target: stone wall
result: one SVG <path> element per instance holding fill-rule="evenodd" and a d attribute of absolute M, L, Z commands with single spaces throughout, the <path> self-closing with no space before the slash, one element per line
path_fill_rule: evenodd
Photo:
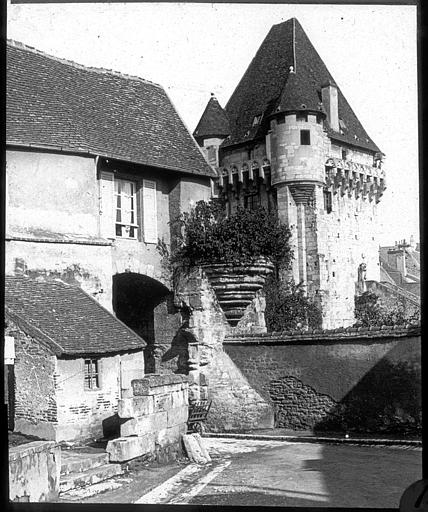
<path fill-rule="evenodd" d="M 397 329 L 325 331 L 317 334 L 262 335 L 226 337 L 224 344 L 225 351 L 246 378 L 251 386 L 273 406 L 275 411 L 275 426 L 297 430 L 305 430 L 371 433 L 421 433 L 421 381 L 420 334 L 418 329 Z M 236 412 L 231 408 L 229 416 Z"/>
<path fill-rule="evenodd" d="M 27 501 L 32 502 L 38 502 L 53 501 L 57 499 L 59 494 L 59 484 L 61 464 L 61 452 L 60 447 L 51 441 L 37 441 L 9 448 L 9 500 L 23 502 Z"/>
<path fill-rule="evenodd" d="M 150 242 L 144 240 L 143 195 L 142 186 L 144 179 L 156 181 L 156 225 L 158 238 L 170 243 L 170 222 L 181 211 L 188 210 L 193 203 L 200 199 L 209 199 L 211 192 L 210 179 L 203 177 L 178 175 L 166 170 L 154 170 L 146 166 L 136 166 L 129 164 L 98 162 L 93 157 L 34 150 L 11 150 L 7 151 L 7 187 L 6 250 L 5 267 L 7 275 L 24 274 L 33 276 L 41 275 L 79 284 L 85 291 L 95 297 L 103 306 L 112 311 L 112 276 L 130 272 L 156 279 L 168 287 L 169 282 L 162 266 L 162 259 L 157 248 L 157 239 Z M 123 239 L 115 236 L 115 213 L 113 201 L 114 188 L 113 175 L 134 181 L 137 189 L 137 215 L 139 227 L 137 239 Z"/>
<path fill-rule="evenodd" d="M 187 377 L 183 375 L 170 375 L 150 374 L 141 379 L 132 380 L 132 389 L 127 395 L 119 401 L 118 414 L 121 422 L 120 429 L 121 437 L 108 442 L 107 449 L 111 462 L 123 462 L 139 457 L 156 458 L 160 463 L 176 459 L 182 453 L 181 438 L 187 431 L 188 407 L 188 386 Z"/>
<path fill-rule="evenodd" d="M 187 274 L 177 285 L 177 300 L 181 300 L 183 306 L 189 308 L 189 318 L 188 327 L 181 330 L 187 339 L 189 359 L 189 400 L 207 399 L 213 401 L 206 423 L 206 428 L 211 431 L 239 430 L 253 428 L 264 428 L 273 426 L 273 414 L 271 405 L 255 390 L 223 349 L 223 341 L 226 334 L 232 332 L 251 332 L 252 327 L 258 332 L 261 326 L 256 323 L 260 318 L 261 296 L 256 297 L 255 303 L 249 305 L 241 320 L 234 329 L 229 325 L 212 288 L 205 274 L 200 268 Z"/>
<path fill-rule="evenodd" d="M 7 318 L 7 326 L 4 335 L 13 336 L 15 343 L 15 360 L 14 371 L 15 389 L 14 393 L 15 401 L 14 407 L 15 415 L 15 431 L 34 435 L 47 439 L 55 439 L 55 427 L 58 417 L 55 389 L 56 359 L 49 349 L 20 330 L 13 321 Z"/>
<path fill-rule="evenodd" d="M 109 355 L 98 359 L 99 375 L 99 388 L 93 389 L 84 389 L 84 358 L 59 359 L 56 380 L 56 394 L 58 413 L 58 424 L 55 428 L 55 437 L 56 441 L 80 439 L 78 440 L 96 439 L 118 433 L 119 423 L 117 416 L 118 404 L 122 393 L 131 388 L 131 379 L 144 377 L 144 360 L 142 350 L 138 352 Z"/>

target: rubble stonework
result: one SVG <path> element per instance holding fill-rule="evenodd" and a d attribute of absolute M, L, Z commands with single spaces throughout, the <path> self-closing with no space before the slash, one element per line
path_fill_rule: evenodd
<path fill-rule="evenodd" d="M 378 328 L 355 328 L 283 333 L 226 336 L 224 343 L 224 350 L 252 387 L 275 408 L 275 427 L 300 430 L 313 429 L 320 431 L 353 431 L 367 434 L 375 432 L 406 433 L 420 434 L 421 428 L 421 395 L 420 328 L 416 326 L 386 327 Z"/>
<path fill-rule="evenodd" d="M 217 431 L 273 427 L 273 413 L 271 405 L 256 391 L 251 387 L 246 379 L 223 349 L 223 340 L 228 332 L 260 332 L 262 326 L 257 324 L 256 320 L 263 316 L 260 303 L 263 302 L 259 294 L 248 307 L 236 328 L 232 328 L 228 323 L 209 280 L 201 268 L 191 270 L 177 285 L 177 300 L 189 309 L 189 322 L 186 330 L 191 341 L 189 345 L 189 400 L 209 399 L 212 403 L 206 425 L 211 431 Z"/>
<path fill-rule="evenodd" d="M 107 449 L 111 462 L 122 462 L 143 456 L 155 458 L 161 462 L 174 459 L 182 453 L 181 440 L 187 429 L 188 407 L 188 384 L 186 375 L 172 375 L 148 374 L 142 379 L 132 380 L 132 393 L 127 397 L 119 400 L 118 413 L 120 420 L 120 437 L 108 442 Z"/>

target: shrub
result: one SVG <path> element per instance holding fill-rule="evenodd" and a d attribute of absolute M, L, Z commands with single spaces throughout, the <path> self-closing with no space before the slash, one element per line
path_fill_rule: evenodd
<path fill-rule="evenodd" d="M 276 214 L 267 211 L 261 207 L 255 210 L 249 210 L 239 207 L 232 215 L 226 216 L 223 203 L 219 200 L 210 200 L 209 202 L 199 201 L 191 211 L 182 214 L 175 222 L 175 231 L 177 235 L 176 245 L 171 256 L 171 263 L 183 263 L 190 266 L 206 263 L 251 263 L 256 257 L 268 257 L 278 267 L 287 267 L 291 258 L 291 251 L 289 245 L 290 231 L 288 227 L 280 224 Z"/>
<path fill-rule="evenodd" d="M 268 281 L 265 287 L 266 297 L 266 305 L 265 318 L 268 332 L 301 329 L 302 327 L 317 328 L 321 327 L 322 317 L 319 307 L 306 296 L 301 283 L 297 285 L 291 281 L 284 283 L 272 276 Z"/>
<path fill-rule="evenodd" d="M 407 311 L 404 302 L 399 300 L 392 300 L 388 301 L 381 298 L 373 292 L 367 291 L 360 295 L 355 297 L 355 317 L 357 321 L 355 325 L 364 327 L 388 325 L 403 325 L 409 323 L 420 323 L 419 312 L 417 308 L 412 311 Z"/>

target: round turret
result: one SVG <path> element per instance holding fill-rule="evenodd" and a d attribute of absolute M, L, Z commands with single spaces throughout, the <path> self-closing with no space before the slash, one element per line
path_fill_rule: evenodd
<path fill-rule="evenodd" d="M 303 183 L 317 184 L 321 185 L 325 184 L 325 158 L 327 141 L 323 126 L 324 112 L 304 110 L 305 105 L 301 104 L 302 110 L 275 114 L 271 121 L 271 161 L 272 185 L 284 183 L 289 185 Z"/>

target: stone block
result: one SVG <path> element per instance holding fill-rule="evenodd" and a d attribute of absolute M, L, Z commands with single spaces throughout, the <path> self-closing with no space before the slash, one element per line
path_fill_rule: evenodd
<path fill-rule="evenodd" d="M 187 389 L 171 393 L 171 407 L 169 408 L 174 408 L 188 405 L 188 393 Z"/>
<path fill-rule="evenodd" d="M 136 379 L 132 381 L 132 385 L 134 396 L 161 394 L 169 391 L 168 387 L 174 386 L 180 387 L 183 382 L 187 382 L 187 376 L 180 374 L 150 374 L 141 379 Z"/>
<path fill-rule="evenodd" d="M 174 395 L 180 391 L 173 391 L 170 393 L 165 393 L 161 395 L 153 395 L 154 408 L 154 412 L 167 411 L 173 407 L 172 402 L 172 395 Z"/>
<path fill-rule="evenodd" d="M 186 434 L 187 430 L 187 424 L 182 424 L 180 425 L 176 425 L 172 427 L 162 429 L 155 434 L 155 443 L 163 447 L 173 444 L 179 444 L 181 441 L 181 437 Z"/>
<path fill-rule="evenodd" d="M 172 409 L 167 412 L 167 426 L 170 427 L 181 424 L 186 423 L 188 418 L 188 407 L 186 404 L 185 406 L 177 407 Z"/>
<path fill-rule="evenodd" d="M 183 443 L 187 454 L 190 460 L 199 464 L 204 464 L 210 462 L 211 458 L 207 450 L 203 444 L 203 440 L 199 434 L 187 434 L 183 436 Z"/>
<path fill-rule="evenodd" d="M 155 412 L 154 400 L 154 396 L 137 396 L 139 397 L 126 398 L 119 400 L 118 407 L 118 416 L 121 418 L 136 418 L 150 414 Z"/>
<path fill-rule="evenodd" d="M 120 425 L 120 433 L 122 437 L 135 436 L 140 436 L 158 431 L 167 426 L 168 413 L 163 411 L 137 418 L 133 418 Z"/>
<path fill-rule="evenodd" d="M 124 462 L 149 453 L 154 453 L 155 449 L 155 442 L 153 433 L 148 435 L 123 438 L 123 437 L 109 441 L 107 445 L 106 450 L 109 455 L 109 462 Z"/>

